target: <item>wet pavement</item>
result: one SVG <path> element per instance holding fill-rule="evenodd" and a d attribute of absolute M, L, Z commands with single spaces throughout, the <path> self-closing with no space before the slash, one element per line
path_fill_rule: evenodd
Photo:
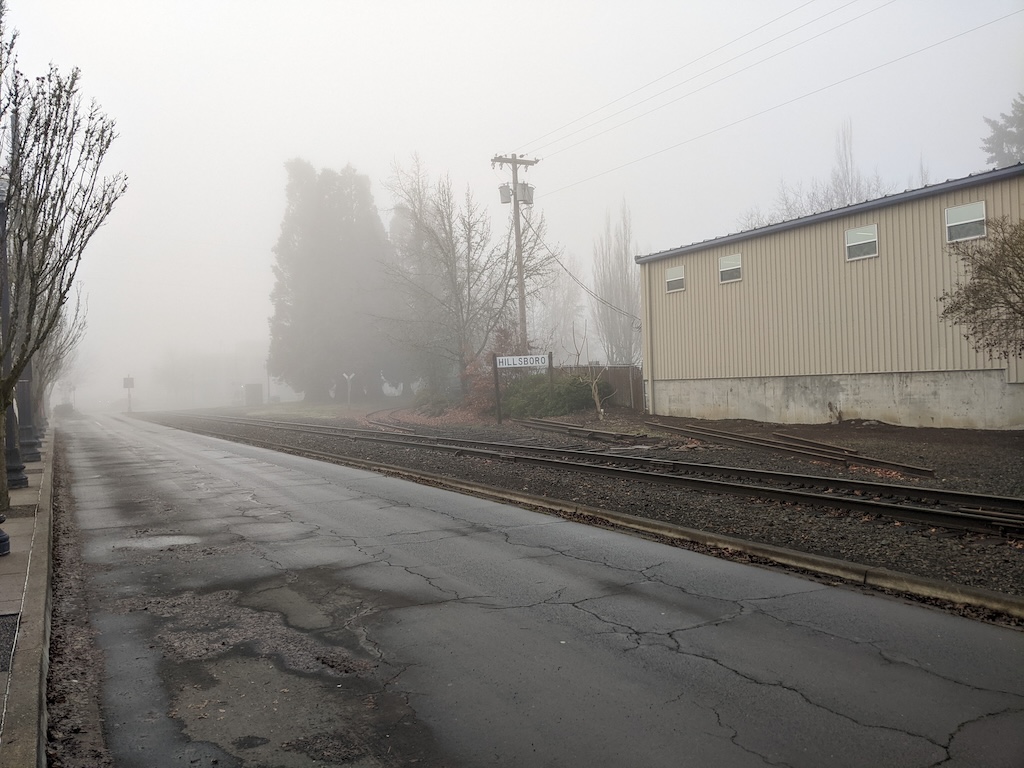
<path fill-rule="evenodd" d="M 110 747 L 119 766 L 207 765 L 694 766 L 895 766 L 1024 765 L 1024 633 L 971 621 L 911 604 L 813 582 L 402 480 L 175 431 L 121 416 L 71 422 L 63 427 L 99 640 L 106 659 L 103 703 Z"/>

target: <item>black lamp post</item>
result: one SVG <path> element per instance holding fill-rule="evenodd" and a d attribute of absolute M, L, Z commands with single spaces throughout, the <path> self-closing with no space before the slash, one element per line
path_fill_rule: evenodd
<path fill-rule="evenodd" d="M 35 423 L 35 409 L 31 390 L 32 384 L 32 363 L 31 358 L 26 366 L 23 377 L 17 384 L 16 396 L 20 418 L 19 423 L 19 442 L 22 462 L 41 462 L 40 443 Z"/>

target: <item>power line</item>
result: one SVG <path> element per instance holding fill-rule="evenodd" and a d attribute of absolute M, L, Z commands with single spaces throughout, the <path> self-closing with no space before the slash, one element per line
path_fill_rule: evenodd
<path fill-rule="evenodd" d="M 616 104 L 710 56 L 759 31 L 818 0 L 807 0 L 809 1 L 785 13 L 712 50 L 653 80 L 594 110 L 528 142 L 524 146 L 529 146 L 563 130 L 607 108 Z M 516 152 L 520 152 L 522 148 L 517 148 Z"/>
<path fill-rule="evenodd" d="M 548 157 L 564 152 L 630 123 L 647 116 L 753 68 L 864 17 L 896 2 L 896 0 L 890 0 L 886 3 L 863 13 L 763 58 L 667 102 L 572 144 L 550 153 Z M 674 86 L 633 105 L 637 106 L 666 93 L 715 69 L 739 58 L 782 37 L 780 36 L 774 39 L 690 78 Z M 598 121 L 564 137 L 568 138 L 603 121 Z M 612 118 L 633 108 L 632 106 L 612 115 L 605 119 Z"/>
<path fill-rule="evenodd" d="M 1023 8 L 949 37 L 834 82 L 746 116 L 698 135 L 577 181 L 561 187 L 545 194 L 552 195 L 593 180 L 680 147 L 774 111 L 881 69 L 997 23 L 1024 12 Z"/>
<path fill-rule="evenodd" d="M 841 10 L 861 0 L 851 0 L 845 4 L 759 44 L 709 68 L 703 70 L 680 82 L 647 97 L 615 112 L 592 122 L 572 132 L 534 148 L 530 154 L 535 154 L 546 147 L 569 138 L 610 119 L 614 118 L 680 87 L 762 48 Z M 745 67 L 703 87 L 689 93 L 679 98 L 684 98 L 707 88 L 761 63 L 830 32 L 878 10 L 896 1 L 890 1 L 844 22 L 775 54 Z M 748 35 L 744 35 L 687 64 L 616 100 L 563 127 L 568 127 L 602 110 L 655 83 L 728 46 Z M 615 126 L 612 128 L 617 128 L 634 120 L 652 113 L 679 100 L 676 99 Z M 578 145 L 581 141 L 550 154 L 555 154 Z M 608 131 L 603 131 L 582 141 L 587 141 Z M 757 29 L 760 29 L 768 25 L 763 25 Z"/>
<path fill-rule="evenodd" d="M 562 269 L 566 274 L 590 296 L 601 304 L 634 321 L 633 328 L 638 331 L 642 328 L 642 319 L 616 306 L 593 291 L 562 262 L 554 250 L 549 247 L 532 223 L 529 218 L 524 218 L 524 222 L 532 230 L 538 241 L 545 249 L 549 255 Z"/>

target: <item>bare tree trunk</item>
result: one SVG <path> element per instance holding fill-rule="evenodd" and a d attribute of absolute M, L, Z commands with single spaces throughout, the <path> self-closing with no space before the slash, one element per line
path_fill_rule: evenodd
<path fill-rule="evenodd" d="M 6 464 L 6 449 L 3 453 L 5 458 L 4 465 L 0 470 L 0 511 L 5 511 L 10 509 L 10 496 L 8 484 Z M 6 436 L 6 418 L 7 408 L 5 405 L 0 412 L 0 436 Z"/>

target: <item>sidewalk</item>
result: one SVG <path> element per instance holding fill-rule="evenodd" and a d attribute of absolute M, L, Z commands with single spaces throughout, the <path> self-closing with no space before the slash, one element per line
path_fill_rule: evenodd
<path fill-rule="evenodd" d="M 52 479 L 52 457 L 48 440 L 42 447 L 43 461 L 25 464 L 30 487 L 10 491 L 11 508 L 0 528 L 10 536 L 10 554 L 0 557 L 0 703 L 0 766 L 7 768 L 44 768 L 46 764 L 45 749 L 45 690 L 48 661 L 48 641 L 50 622 L 50 589 L 52 518 L 51 501 Z"/>

